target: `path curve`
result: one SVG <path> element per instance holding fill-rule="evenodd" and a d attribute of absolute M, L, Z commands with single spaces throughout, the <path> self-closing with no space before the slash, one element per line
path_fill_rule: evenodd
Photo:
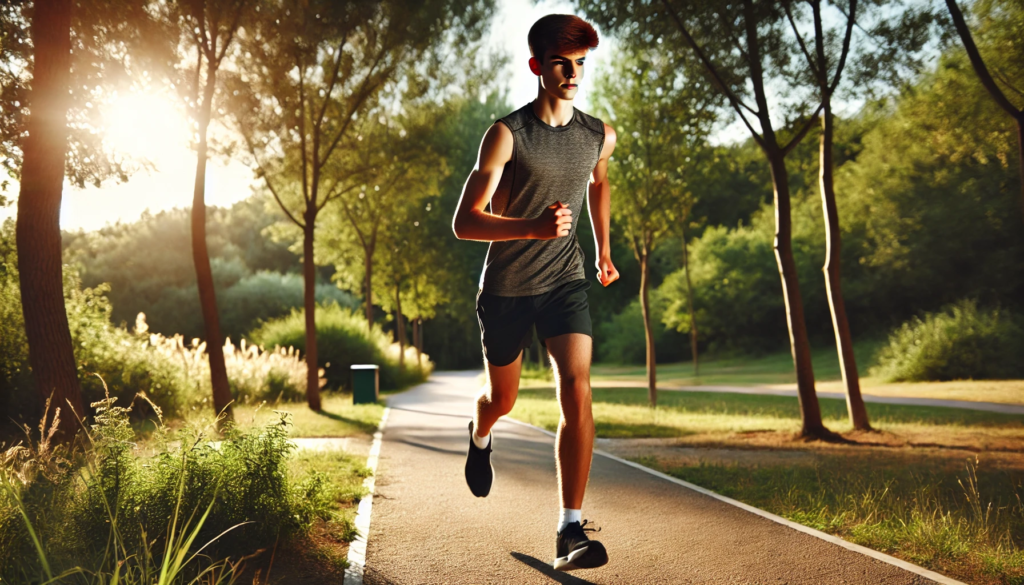
<path fill-rule="evenodd" d="M 551 570 L 558 505 L 551 436 L 535 428 L 502 420 L 496 425 L 494 443 L 495 486 L 487 499 L 473 498 L 463 480 L 463 468 L 473 396 L 478 391 L 477 372 L 437 373 L 428 382 L 389 399 L 390 415 L 382 440 L 364 580 L 369 585 L 437 583 L 499 583 L 758 584 L 915 584 L 934 583 L 925 577 L 815 537 L 612 458 L 596 455 L 582 515 L 601 526 L 600 539 L 609 549 L 611 563 L 599 569 L 559 574 Z"/>

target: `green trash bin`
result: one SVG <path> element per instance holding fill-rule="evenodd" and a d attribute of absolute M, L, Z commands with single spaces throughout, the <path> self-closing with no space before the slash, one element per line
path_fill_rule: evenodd
<path fill-rule="evenodd" d="M 374 364 L 353 364 L 351 367 L 353 387 L 353 404 L 372 403 L 377 402 L 379 395 L 379 366 Z"/>

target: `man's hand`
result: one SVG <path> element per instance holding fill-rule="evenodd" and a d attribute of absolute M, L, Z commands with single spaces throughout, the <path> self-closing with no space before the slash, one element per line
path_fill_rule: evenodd
<path fill-rule="evenodd" d="M 561 202 L 556 202 L 555 204 L 548 206 L 542 214 L 535 219 L 535 227 L 532 234 L 533 239 L 548 240 L 568 236 L 572 226 L 572 212 L 567 205 Z"/>
<path fill-rule="evenodd" d="M 610 257 L 606 257 L 598 260 L 596 264 L 598 271 L 598 278 L 601 284 L 606 287 L 619 278 L 619 273 L 613 264 Z"/>

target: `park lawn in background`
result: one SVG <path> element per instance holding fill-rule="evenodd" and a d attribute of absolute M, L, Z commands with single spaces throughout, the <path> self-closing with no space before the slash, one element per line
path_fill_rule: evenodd
<path fill-rule="evenodd" d="M 796 383 L 791 354 L 787 351 L 757 357 L 704 357 L 700 364 L 700 376 L 694 376 L 691 362 L 659 364 L 657 370 L 659 386 L 737 386 L 742 387 L 759 386 L 776 390 L 781 389 L 794 390 Z M 862 392 L 866 395 L 987 402 L 1024 405 L 1024 380 L 960 380 L 944 382 L 912 382 L 888 383 L 883 378 L 867 375 L 877 347 L 877 342 L 867 342 L 855 346 L 861 378 Z M 617 384 L 646 386 L 646 368 L 642 365 L 593 364 L 590 378 L 595 386 L 613 387 Z M 812 359 L 816 380 L 816 390 L 824 392 L 845 393 L 835 349 L 826 347 L 812 350 Z M 551 387 L 553 379 L 550 368 L 539 372 L 533 364 L 523 373 L 522 387 Z"/>
<path fill-rule="evenodd" d="M 1024 512 L 1020 499 L 1024 494 L 1024 416 L 949 408 L 867 403 L 868 412 L 878 432 L 852 432 L 843 400 L 820 399 L 826 424 L 852 441 L 844 445 L 796 439 L 801 422 L 795 397 L 704 392 L 660 392 L 658 408 L 649 408 L 645 388 L 594 388 L 593 401 L 599 448 L 801 523 L 908 560 L 971 583 L 1024 583 Z M 510 417 L 554 431 L 557 427 L 559 415 L 553 389 L 523 388 Z"/>
<path fill-rule="evenodd" d="M 322 396 L 322 410 L 318 413 L 311 410 L 305 402 L 296 402 L 256 405 L 240 405 L 235 407 L 234 412 L 236 423 L 243 427 L 265 424 L 278 418 L 274 411 L 283 411 L 291 413 L 291 437 L 372 437 L 378 426 L 384 410 L 383 403 L 353 405 L 351 393 L 325 392 Z"/>
<path fill-rule="evenodd" d="M 646 388 L 593 388 L 592 393 L 595 422 L 598 438 L 676 438 L 690 445 L 751 447 L 756 446 L 798 446 L 804 443 L 791 440 L 801 427 L 797 399 L 793 397 L 707 392 L 659 392 L 659 406 L 652 410 L 647 403 Z M 892 446 L 939 444 L 944 446 L 980 450 L 1024 450 L 1024 416 L 950 408 L 867 403 L 872 423 L 880 432 L 858 436 L 857 440 Z M 553 389 L 523 388 L 510 417 L 553 431 L 557 426 L 559 413 Z M 820 402 L 823 418 L 830 429 L 844 434 L 851 431 L 844 400 L 822 398 Z"/>

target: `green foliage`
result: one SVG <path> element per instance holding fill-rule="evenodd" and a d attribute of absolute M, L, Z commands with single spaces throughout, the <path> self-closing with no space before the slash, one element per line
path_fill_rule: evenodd
<path fill-rule="evenodd" d="M 1024 320 L 1012 313 L 998 309 L 986 311 L 979 309 L 976 302 L 968 300 L 956 303 L 937 313 L 926 313 L 923 318 L 915 317 L 891 333 L 888 345 L 882 348 L 879 357 L 879 366 L 871 372 L 892 381 L 914 381 L 999 378 L 1015 378 L 1024 376 L 1024 362 L 1020 359 L 1024 352 Z"/>
<path fill-rule="evenodd" d="M 289 473 L 289 459 L 295 446 L 287 440 L 289 421 L 283 414 L 273 423 L 243 431 L 229 430 L 223 442 L 212 443 L 207 430 L 188 426 L 173 436 L 161 427 L 148 455 L 139 448 L 129 421 L 130 408 L 114 406 L 115 398 L 93 403 L 97 413 L 89 433 L 89 446 L 82 452 L 55 451 L 48 441 L 44 424 L 40 441 L 8 449 L 0 461 L 0 476 L 6 488 L 0 492 L 0 574 L 0 578 L 12 582 L 34 582 L 44 574 L 76 573 L 98 577 L 105 583 L 156 583 L 162 560 L 172 557 L 185 569 L 176 579 L 158 582 L 183 583 L 219 559 L 244 555 L 308 530 L 313 521 L 334 519 L 338 502 L 363 495 L 336 491 L 323 473 L 303 465 L 300 474 Z M 191 557 L 207 544 L 201 557 Z M 350 471 L 363 475 L 362 467 Z"/>
<path fill-rule="evenodd" d="M 146 313 L 151 330 L 170 336 L 179 332 L 187 339 L 205 336 L 191 251 L 190 218 L 188 209 L 176 209 L 153 214 L 146 213 L 136 222 L 109 226 L 93 232 L 64 233 L 65 260 L 81 267 L 82 280 L 86 286 L 93 287 L 106 283 L 110 285 L 111 315 L 113 323 L 133 323 L 138 312 Z M 299 269 L 298 259 L 284 244 L 275 242 L 262 233 L 280 217 L 258 196 L 241 201 L 228 208 L 208 207 L 207 243 L 209 247 L 223 335 L 237 339 L 254 327 L 260 319 L 277 317 L 302 304 L 302 279 L 294 273 Z M 346 305 L 356 304 L 354 297 L 326 284 L 318 284 L 316 293 L 319 301 L 333 300 Z"/>
<path fill-rule="evenodd" d="M 351 390 L 351 364 L 376 364 L 380 367 L 379 378 L 381 389 L 396 389 L 424 381 L 433 367 L 428 356 L 424 354 L 422 366 L 418 366 L 414 349 L 406 347 L 405 368 L 398 367 L 398 347 L 377 323 L 369 330 L 365 317 L 360 312 L 333 304 L 318 305 L 316 312 L 318 366 L 324 369 L 328 388 Z M 294 347 L 301 353 L 305 347 L 305 312 L 297 308 L 287 316 L 265 322 L 247 336 L 255 343 L 267 348 Z"/>
<path fill-rule="evenodd" d="M 597 347 L 597 361 L 625 364 L 644 364 L 646 359 L 645 335 L 642 314 L 639 299 L 634 299 L 625 309 L 597 326 L 596 337 L 602 341 Z M 659 362 L 675 362 L 685 359 L 685 354 L 689 341 L 673 329 L 663 326 L 662 321 L 669 300 L 660 292 L 661 288 L 651 292 L 651 324 L 655 339 L 656 357 Z"/>

